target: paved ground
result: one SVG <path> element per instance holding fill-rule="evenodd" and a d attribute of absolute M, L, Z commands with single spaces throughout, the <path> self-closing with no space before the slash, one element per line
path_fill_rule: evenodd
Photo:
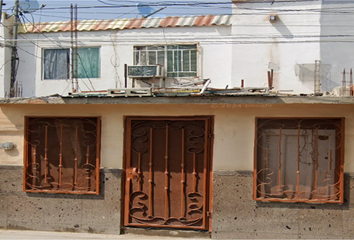
<path fill-rule="evenodd" d="M 140 240 L 147 239 L 156 239 L 160 240 L 164 239 L 169 240 L 186 240 L 186 238 L 167 237 L 153 236 L 147 236 L 128 234 L 121 235 L 99 234 L 80 233 L 54 232 L 34 231 L 30 231 L 4 230 L 0 229 L 0 239 L 53 239 L 51 240 L 60 239 L 72 240 L 77 239 L 86 239 L 90 240 L 99 239 L 142 239 Z M 193 240 L 197 240 L 199 239 L 193 238 Z M 206 240 L 205 238 L 199 240 Z"/>

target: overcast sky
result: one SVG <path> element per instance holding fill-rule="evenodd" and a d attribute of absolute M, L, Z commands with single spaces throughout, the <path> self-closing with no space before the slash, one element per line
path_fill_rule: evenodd
<path fill-rule="evenodd" d="M 73 4 L 78 6 L 78 20 L 89 19 L 105 19 L 128 18 L 141 17 L 142 15 L 136 7 L 137 3 L 145 3 L 149 5 L 155 10 L 161 9 L 161 8 L 166 6 L 166 8 L 152 16 L 157 17 L 172 16 L 195 15 L 222 14 L 231 14 L 231 0 L 199 0 L 189 1 L 185 0 L 175 1 L 162 1 L 150 0 L 140 1 L 118 0 L 52 0 L 37 0 L 38 4 L 33 0 L 19 0 L 23 2 L 33 1 L 32 5 L 36 6 L 46 5 L 43 8 L 31 13 L 26 13 L 21 17 L 21 21 L 41 22 L 50 21 L 65 21 L 70 20 L 70 5 Z M 12 14 L 15 0 L 2 0 L 7 5 L 3 6 L 3 11 Z"/>

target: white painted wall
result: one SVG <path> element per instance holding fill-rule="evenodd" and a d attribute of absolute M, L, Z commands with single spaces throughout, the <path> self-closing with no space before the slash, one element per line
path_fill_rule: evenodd
<path fill-rule="evenodd" d="M 133 47 L 137 45 L 159 44 L 198 43 L 200 48 L 199 74 L 202 79 L 210 78 L 212 82 L 210 87 L 224 88 L 228 85 L 229 87 L 239 87 L 243 78 L 247 87 L 268 87 L 267 71 L 274 69 L 274 90 L 278 91 L 287 90 L 297 93 L 314 93 L 314 66 L 315 60 L 322 60 L 321 73 L 322 91 L 330 91 L 341 84 L 342 78 L 342 72 L 345 67 L 348 73 L 353 64 L 354 56 L 351 51 L 354 47 L 354 15 L 351 11 L 354 7 L 354 1 L 340 1 L 321 0 L 317 1 L 283 1 L 251 3 L 233 3 L 233 27 L 227 26 L 158 28 L 104 31 L 79 32 L 79 46 L 101 46 L 101 77 L 97 79 L 83 79 L 79 81 L 80 90 L 106 90 L 110 88 L 119 88 L 124 86 L 124 64 L 133 65 Z M 63 46 L 70 47 L 70 33 L 57 32 L 40 34 L 19 34 L 19 47 L 20 65 L 17 78 L 23 85 L 24 97 L 41 96 L 54 94 L 67 95 L 72 89 L 71 80 L 42 80 L 42 49 Z M 9 87 L 4 85 L 7 81 L 2 80 L 0 75 L 0 95 Z M 274 22 L 269 21 L 269 15 L 277 15 L 278 21 Z M 2 71 L 10 65 L 5 63 L 5 68 L 0 70 L 0 74 L 7 75 Z M 9 58 L 5 56 L 3 62 Z"/>
<path fill-rule="evenodd" d="M 306 1 L 304 2 L 282 2 L 242 3 L 234 3 L 233 11 L 234 15 L 234 23 L 232 29 L 232 33 L 235 38 L 233 48 L 233 67 L 234 85 L 239 85 L 240 79 L 245 79 L 245 87 L 264 87 L 268 86 L 267 70 L 274 69 L 274 90 L 293 90 L 294 93 L 309 93 L 313 92 L 313 72 L 311 84 L 301 81 L 295 69 L 297 64 L 313 64 L 316 60 L 320 60 L 319 38 L 320 30 L 320 12 L 316 11 L 312 11 L 309 9 L 321 9 L 321 1 Z M 270 15 L 277 15 L 277 22 L 269 22 Z"/>
<path fill-rule="evenodd" d="M 233 76 L 236 80 L 235 85 L 239 85 L 240 79 L 245 79 L 245 86 L 267 86 L 267 73 L 270 64 L 274 69 L 274 84 L 275 90 L 291 90 L 295 93 L 312 93 L 314 89 L 314 66 L 315 60 L 321 60 L 321 87 L 323 92 L 330 91 L 334 88 L 341 85 L 343 68 L 347 68 L 347 74 L 353 66 L 354 56 L 351 51 L 354 47 L 354 16 L 353 12 L 354 2 L 347 0 L 321 0 L 317 1 L 270 1 L 259 3 L 234 3 L 233 11 L 234 15 L 234 24 L 231 32 L 235 38 L 235 43 L 233 47 Z M 270 15 L 278 15 L 278 21 L 272 23 L 268 20 Z M 349 80 L 349 73 L 345 79 Z"/>
<path fill-rule="evenodd" d="M 101 77 L 98 79 L 79 79 L 79 86 L 82 91 L 93 90 L 106 90 L 110 88 L 117 88 L 124 87 L 124 64 L 133 65 L 133 47 L 137 45 L 192 43 L 199 44 L 200 48 L 199 55 L 200 70 L 199 68 L 200 77 L 205 78 L 210 78 L 212 81 L 211 87 L 224 87 L 231 84 L 231 44 L 223 36 L 230 36 L 231 31 L 231 27 L 225 26 L 214 26 L 212 27 L 193 27 L 141 29 L 114 31 L 78 32 L 79 46 L 89 46 L 100 47 L 101 66 Z M 70 38 L 70 33 L 58 33 L 30 34 L 20 34 L 20 46 L 19 53 L 21 61 L 17 79 L 23 83 L 24 92 L 24 96 L 45 96 L 55 94 L 66 95 L 71 91 L 71 80 L 42 80 L 42 52 L 44 48 L 67 47 L 71 47 Z"/>
<path fill-rule="evenodd" d="M 11 38 L 12 40 L 12 34 L 10 34 L 10 30 L 12 30 L 13 22 L 14 18 L 12 17 L 5 20 L 7 21 L 3 20 L 8 17 L 4 12 L 1 16 L 2 25 L 1 23 L 0 26 L 0 41 L 1 45 L 0 48 L 0 97 L 5 97 L 7 93 L 8 93 L 10 88 L 11 68 L 11 56 L 12 52 L 11 48 L 12 44 Z"/>

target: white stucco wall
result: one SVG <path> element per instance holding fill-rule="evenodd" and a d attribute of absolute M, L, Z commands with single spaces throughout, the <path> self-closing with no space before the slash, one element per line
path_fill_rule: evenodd
<path fill-rule="evenodd" d="M 314 93 L 314 76 L 315 60 L 321 60 L 321 87 L 323 92 L 330 91 L 334 88 L 341 85 L 343 68 L 347 68 L 347 74 L 353 65 L 354 56 L 351 52 L 354 46 L 354 16 L 350 11 L 354 6 L 353 1 L 338 1 L 322 0 L 320 1 L 284 1 L 249 3 L 233 3 L 233 9 L 232 26 L 184 27 L 153 28 L 122 30 L 79 32 L 79 46 L 100 46 L 101 68 L 101 75 L 99 79 L 87 79 L 79 80 L 79 86 L 81 91 L 94 90 L 106 90 L 110 88 L 119 88 L 124 86 L 124 64 L 133 64 L 133 47 L 137 45 L 189 43 L 199 44 L 199 74 L 202 79 L 210 78 L 212 82 L 210 87 L 222 88 L 229 87 L 239 87 L 243 78 L 247 87 L 268 87 L 267 71 L 274 69 L 274 91 L 286 90 L 295 93 Z M 56 32 L 58 33 L 28 34 L 19 34 L 19 50 L 20 64 L 17 79 L 23 84 L 23 96 L 41 96 L 55 94 L 66 95 L 72 88 L 70 80 L 42 80 L 42 49 L 61 46 L 70 47 L 70 32 Z M 7 81 L 0 80 L 0 95 L 7 87 Z M 277 15 L 277 22 L 269 22 L 269 15 Z M 9 57 L 5 57 L 0 61 L 4 62 Z M 5 64 L 6 69 L 11 64 Z"/>
<path fill-rule="evenodd" d="M 124 87 L 124 64 L 133 65 L 133 47 L 137 45 L 166 44 L 176 44 L 191 43 L 199 45 L 199 74 L 201 78 L 210 78 L 212 81 L 211 87 L 224 87 L 231 84 L 231 44 L 223 37 L 230 35 L 231 27 L 223 26 L 214 26 L 212 27 L 192 27 L 143 29 L 139 29 L 115 31 L 101 31 L 79 32 L 78 39 L 79 46 L 87 46 L 100 47 L 101 69 L 101 76 L 97 79 L 79 79 L 79 86 L 81 91 L 94 90 L 106 90 L 110 88 L 119 88 Z M 23 83 L 24 92 L 24 96 L 45 96 L 53 94 L 67 95 L 72 90 L 71 80 L 42 80 L 42 52 L 44 48 L 70 47 L 70 33 L 58 33 L 30 34 L 20 34 L 20 46 L 19 53 L 21 63 L 18 74 L 18 80 Z"/>
<path fill-rule="evenodd" d="M 347 71 L 346 80 L 349 81 L 349 69 L 353 67 L 353 55 L 350 50 L 354 48 L 354 16 L 351 10 L 354 6 L 354 1 L 349 1 L 320 0 L 318 1 L 273 1 L 268 1 L 260 3 L 233 3 L 234 24 L 231 32 L 235 37 L 235 43 L 233 47 L 233 73 L 238 85 L 239 79 L 245 79 L 245 86 L 267 86 L 267 72 L 270 68 L 274 68 L 274 90 L 291 90 L 295 93 L 312 93 L 314 89 L 314 67 L 315 60 L 321 60 L 321 88 L 323 92 L 330 91 L 334 88 L 342 85 L 342 72 L 345 67 Z M 276 15 L 278 20 L 274 22 L 269 21 L 270 15 Z"/>
<path fill-rule="evenodd" d="M 304 82 L 297 76 L 296 67 L 297 64 L 314 64 L 315 60 L 320 60 L 319 38 L 320 30 L 320 12 L 311 9 L 321 10 L 321 1 L 289 2 L 275 2 L 272 4 L 271 2 L 257 3 L 235 3 L 233 8 L 234 18 L 232 33 L 235 37 L 235 43 L 233 46 L 233 75 L 237 81 L 234 85 L 238 85 L 239 79 L 245 79 L 245 87 L 264 87 L 268 86 L 267 70 L 274 69 L 274 78 L 273 82 L 274 90 L 291 90 L 295 93 L 309 93 L 313 92 L 313 72 L 311 83 Z M 278 21 L 270 22 L 270 15 L 275 15 Z"/>

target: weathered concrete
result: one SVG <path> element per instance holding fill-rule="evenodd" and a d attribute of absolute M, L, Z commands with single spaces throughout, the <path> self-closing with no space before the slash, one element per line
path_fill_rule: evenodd
<path fill-rule="evenodd" d="M 0 166 L 0 228 L 6 229 L 29 230 L 56 231 L 120 234 L 120 228 L 121 188 L 121 170 L 113 169 L 101 169 L 100 173 L 101 177 L 100 195 L 80 195 L 40 193 L 23 193 L 22 186 L 23 166 Z"/>
<path fill-rule="evenodd" d="M 248 107 L 263 107 L 270 107 L 265 104 L 354 104 L 354 98 L 352 97 L 315 96 L 286 96 L 271 94 L 235 94 L 233 95 L 206 95 L 186 96 L 142 97 L 120 97 L 98 96 L 87 96 L 65 97 L 56 96 L 52 97 L 19 98 L 4 98 L 0 99 L 0 104 L 29 104 L 33 105 L 52 104 L 212 104 L 210 105 L 217 104 L 218 109 L 221 106 L 218 104 L 235 104 L 233 105 L 225 105 L 224 108 L 238 108 L 237 104 L 256 104 Z"/>
<path fill-rule="evenodd" d="M 252 172 L 236 172 L 214 171 L 213 204 L 213 223 L 212 238 L 225 239 L 252 239 L 259 238 L 266 239 L 289 238 L 293 239 L 314 238 L 329 238 L 333 239 L 354 238 L 354 204 L 353 192 L 354 186 L 354 178 L 347 173 L 345 177 L 345 204 L 317 204 L 295 203 L 256 202 L 252 200 Z"/>

